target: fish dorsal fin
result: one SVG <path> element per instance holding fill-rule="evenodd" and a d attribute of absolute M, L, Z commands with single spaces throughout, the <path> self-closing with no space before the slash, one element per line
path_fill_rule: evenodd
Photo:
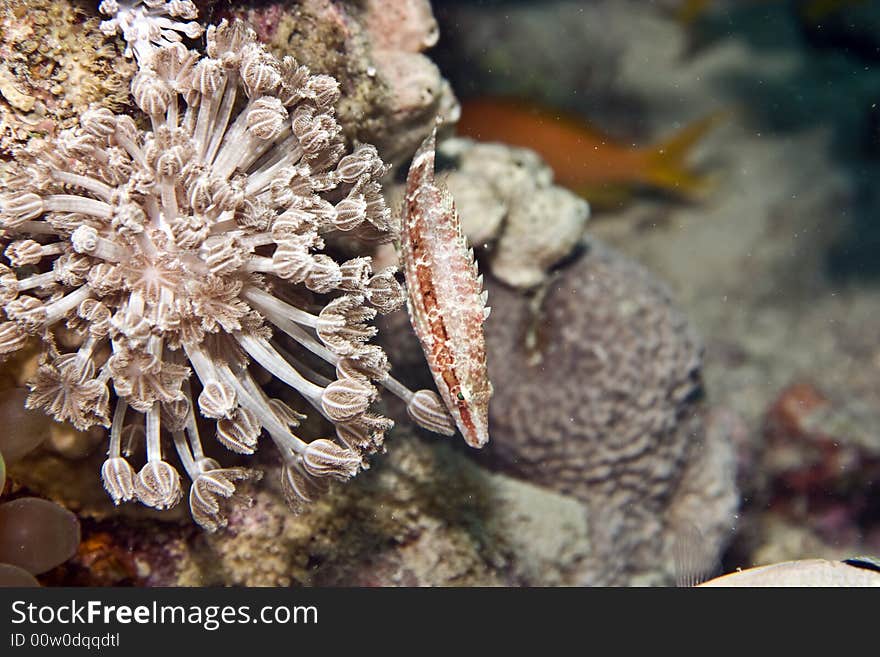
<path fill-rule="evenodd" d="M 683 521 L 675 532 L 675 538 L 672 546 L 675 570 L 676 586 L 681 587 L 693 587 L 715 576 L 720 570 L 720 563 L 716 554 L 711 551 L 704 535 L 694 523 L 689 521 Z"/>
<path fill-rule="evenodd" d="M 479 297 L 479 302 L 483 309 L 483 322 L 488 318 L 491 308 L 487 306 L 488 296 L 488 290 L 484 289 L 483 276 L 479 272 L 479 264 L 476 258 L 475 251 L 464 231 L 457 206 L 447 183 L 447 176 L 435 176 L 434 184 L 439 191 L 443 203 L 449 203 L 451 213 L 455 215 L 456 237 L 459 246 L 465 254 L 465 258 L 472 263 L 474 276 L 476 277 Z"/>
<path fill-rule="evenodd" d="M 868 556 L 853 557 L 855 558 L 844 559 L 843 563 L 854 567 L 880 572 L 880 557 Z"/>

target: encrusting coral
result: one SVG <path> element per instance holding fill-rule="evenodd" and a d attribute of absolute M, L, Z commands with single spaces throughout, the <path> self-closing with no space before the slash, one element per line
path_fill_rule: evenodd
<path fill-rule="evenodd" d="M 450 85 L 437 66 L 422 51 L 435 45 L 440 34 L 428 0 L 298 0 L 239 0 L 233 4 L 223 3 L 217 7 L 218 15 L 242 18 L 254 27 L 260 40 L 277 56 L 291 54 L 314 71 L 334 76 L 345 91 L 337 108 L 337 118 L 348 140 L 366 142 L 376 146 L 383 160 L 396 170 L 407 163 L 419 145 L 431 133 L 438 115 L 447 127 L 458 119 L 459 105 Z"/>
<path fill-rule="evenodd" d="M 165 34 L 136 40 L 139 69 L 130 86 L 135 101 L 148 118 L 149 128 L 142 131 L 131 117 L 95 107 L 82 115 L 79 127 L 63 131 L 55 141 L 17 153 L 0 202 L 0 226 L 8 265 L 0 273 L 0 298 L 7 321 L 0 323 L 0 354 L 21 350 L 30 336 L 39 336 L 46 349 L 26 403 L 82 429 L 97 424 L 111 428 L 108 455 L 101 471 L 105 487 L 116 503 L 134 499 L 161 510 L 177 504 L 183 493 L 178 472 L 168 461 L 164 429 L 192 483 L 188 499 L 195 521 L 212 531 L 226 524 L 224 502 L 233 496 L 238 482 L 259 476 L 245 467 L 224 468 L 204 453 L 196 412 L 216 421 L 217 440 L 235 453 L 251 454 L 265 429 L 285 459 L 282 485 L 291 504 L 313 500 L 329 478 L 347 479 L 366 466 L 365 456 L 381 448 L 391 421 L 369 412 L 380 382 L 406 399 L 415 420 L 442 415 L 440 400 L 430 391 L 410 392 L 389 376 L 385 352 L 368 342 L 377 330 L 370 323 L 376 313 L 396 309 L 404 299 L 391 267 L 373 273 L 369 256 L 338 262 L 327 253 L 327 241 L 342 233 L 371 242 L 391 241 L 396 234 L 377 179 L 387 171 L 373 146 L 361 145 L 347 154 L 333 110 L 341 92 L 335 78 L 312 74 L 292 58 L 275 59 L 242 22 L 223 22 L 206 30 L 207 54 L 201 57 Z M 336 437 L 307 441 L 293 432 L 305 416 L 262 390 L 250 362 L 284 382 L 336 426 Z M 126 458 L 144 434 L 147 464 L 136 474 Z M 336 368 L 333 380 L 307 365 L 308 352 Z M 65 325 L 78 339 L 58 337 Z M 291 352 L 275 337 L 286 333 Z M 136 412 L 144 421 L 128 421 Z"/>
<path fill-rule="evenodd" d="M 99 20 L 88 13 L 85 3 L 74 0 L 0 0 L 0 158 L 9 159 L 12 150 L 37 135 L 53 134 L 57 129 L 70 127 L 77 122 L 80 114 L 90 103 L 97 103 L 117 111 L 128 104 L 128 86 L 135 64 L 122 58 L 116 44 L 108 40 L 99 27 Z"/>

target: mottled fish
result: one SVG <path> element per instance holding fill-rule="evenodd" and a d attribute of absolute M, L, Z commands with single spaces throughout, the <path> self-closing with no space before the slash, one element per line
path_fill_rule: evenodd
<path fill-rule="evenodd" d="M 434 173 L 436 131 L 423 142 L 414 158 L 407 179 L 401 245 L 404 274 L 406 279 L 409 315 L 415 332 L 420 341 L 440 396 L 466 441 L 472 447 L 483 447 L 488 441 L 488 405 L 493 390 L 488 377 L 483 323 L 490 313 L 486 303 L 487 293 L 482 290 L 482 277 L 478 273 L 473 250 L 468 248 L 451 194 L 435 184 Z"/>

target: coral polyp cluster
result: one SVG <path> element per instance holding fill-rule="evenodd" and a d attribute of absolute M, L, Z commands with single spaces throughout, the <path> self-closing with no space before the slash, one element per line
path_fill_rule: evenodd
<path fill-rule="evenodd" d="M 274 59 L 243 23 L 222 23 L 207 30 L 206 57 L 173 42 L 158 46 L 140 64 L 130 89 L 149 126 L 144 130 L 130 117 L 94 107 L 52 143 L 17 154 L 0 203 L 0 226 L 8 264 L 0 273 L 0 295 L 6 320 L 0 323 L 0 354 L 20 350 L 32 335 L 40 337 L 46 349 L 26 403 L 83 429 L 99 423 L 110 428 L 109 454 L 102 471 L 104 485 L 116 503 L 134 499 L 158 509 L 173 507 L 184 494 L 178 472 L 167 460 L 170 442 L 191 482 L 189 500 L 194 519 L 212 531 L 224 525 L 224 501 L 233 496 L 237 482 L 256 475 L 246 468 L 224 468 L 205 454 L 197 414 L 216 421 L 216 439 L 233 452 L 251 454 L 264 430 L 283 454 L 283 488 L 291 502 L 312 500 L 328 478 L 348 479 L 366 464 L 364 457 L 380 448 L 391 421 L 369 411 L 379 381 L 408 400 L 414 418 L 442 415 L 442 407 L 433 393 L 411 393 L 389 377 L 386 354 L 372 343 L 374 315 L 400 307 L 405 298 L 391 268 L 375 272 L 368 256 L 336 262 L 326 245 L 339 235 L 375 242 L 395 238 L 378 179 L 387 170 L 372 146 L 362 144 L 348 154 L 333 112 L 341 91 L 333 77 L 313 74 L 290 57 Z M 253 363 L 289 386 L 336 427 L 334 437 L 308 441 L 297 432 L 304 415 L 264 392 Z M 146 445 L 146 464 L 136 473 L 126 457 L 141 439 Z M 306 351 L 335 367 L 335 376 L 326 377 L 305 362 Z"/>
<path fill-rule="evenodd" d="M 127 44 L 125 56 L 133 56 L 140 62 L 146 62 L 156 48 L 180 42 L 184 36 L 192 39 L 201 36 L 205 30 L 202 25 L 194 20 L 199 13 L 192 0 L 172 0 L 168 2 L 161 0 L 102 0 L 99 5 L 99 12 L 110 18 L 101 22 L 101 31 L 110 36 L 120 32 Z"/>

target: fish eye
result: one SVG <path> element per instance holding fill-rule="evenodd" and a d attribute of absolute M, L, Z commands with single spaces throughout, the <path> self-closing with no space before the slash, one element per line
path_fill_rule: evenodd
<path fill-rule="evenodd" d="M 465 399 L 465 398 L 462 392 L 458 392 L 460 393 L 457 393 L 457 397 L 460 401 L 464 401 Z"/>

